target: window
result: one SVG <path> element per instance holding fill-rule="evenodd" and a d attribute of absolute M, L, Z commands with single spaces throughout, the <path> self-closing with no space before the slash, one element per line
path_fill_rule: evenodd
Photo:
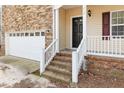
<path fill-rule="evenodd" d="M 111 17 L 112 15 L 111 21 L 112 35 L 117 36 L 124 35 L 124 11 L 115 11 L 117 12 L 112 12 L 112 14 Z"/>

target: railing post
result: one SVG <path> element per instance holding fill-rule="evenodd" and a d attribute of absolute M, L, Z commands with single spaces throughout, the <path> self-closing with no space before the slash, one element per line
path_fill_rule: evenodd
<path fill-rule="evenodd" d="M 83 46 L 84 54 L 83 56 L 87 55 L 87 5 L 83 5 L 82 8 L 83 13 L 82 11 L 83 19 L 83 38 L 85 41 L 84 48 Z M 84 58 L 83 63 L 83 70 L 86 70 L 86 62 Z"/>
<path fill-rule="evenodd" d="M 5 55 L 9 55 L 9 33 L 6 32 L 5 35 Z"/>
<path fill-rule="evenodd" d="M 42 74 L 45 70 L 45 49 L 43 47 L 41 50 L 41 55 L 40 68 L 40 74 Z"/>
<path fill-rule="evenodd" d="M 77 52 L 73 52 L 72 55 L 72 82 L 77 83 L 78 81 L 78 53 Z"/>
<path fill-rule="evenodd" d="M 59 52 L 59 8 L 55 10 L 56 12 L 56 23 L 55 21 L 56 25 L 55 23 L 56 27 L 56 40 L 57 38 L 56 47 L 56 52 Z"/>

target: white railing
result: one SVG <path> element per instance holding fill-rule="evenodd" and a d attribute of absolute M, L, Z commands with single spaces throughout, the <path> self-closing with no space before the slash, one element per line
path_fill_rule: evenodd
<path fill-rule="evenodd" d="M 109 56 L 120 57 L 124 57 L 124 36 L 87 36 L 87 53 L 89 54 L 100 55 Z"/>
<path fill-rule="evenodd" d="M 40 69 L 40 73 L 43 73 L 44 72 L 46 67 L 51 61 L 55 55 L 56 53 L 56 47 L 57 39 L 53 40 L 53 41 L 46 49 L 42 49 L 41 56 Z"/>
<path fill-rule="evenodd" d="M 78 48 L 76 51 L 72 52 L 72 82 L 75 82 L 76 83 L 78 82 L 78 75 L 82 65 L 82 64 L 85 65 L 85 60 L 84 60 L 84 56 L 86 55 L 86 39 L 82 39 L 82 40 Z M 83 63 L 84 63 L 84 64 Z"/>

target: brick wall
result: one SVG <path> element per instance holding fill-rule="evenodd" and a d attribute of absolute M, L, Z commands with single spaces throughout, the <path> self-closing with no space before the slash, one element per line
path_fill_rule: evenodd
<path fill-rule="evenodd" d="M 15 31 L 30 31 L 35 30 L 33 31 L 40 30 L 45 30 L 46 32 L 45 31 L 46 41 L 46 46 L 48 46 L 52 39 L 52 21 L 53 23 L 52 16 L 52 6 L 48 5 L 11 5 L 13 6 L 9 5 L 4 5 L 3 8 L 2 12 L 3 14 L 2 16 L 3 24 L 2 28 L 4 32 Z"/>

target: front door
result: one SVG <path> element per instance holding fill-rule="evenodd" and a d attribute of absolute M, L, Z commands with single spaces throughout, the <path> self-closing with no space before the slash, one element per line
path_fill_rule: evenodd
<path fill-rule="evenodd" d="M 72 47 L 74 48 L 78 48 L 79 45 L 83 37 L 83 26 L 82 17 L 76 17 L 72 19 Z"/>

